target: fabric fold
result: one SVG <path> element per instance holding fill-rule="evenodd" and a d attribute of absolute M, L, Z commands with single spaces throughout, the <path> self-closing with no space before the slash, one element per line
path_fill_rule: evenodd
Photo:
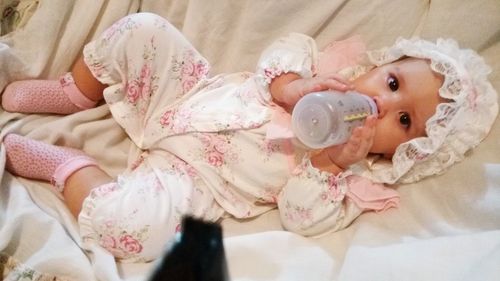
<path fill-rule="evenodd" d="M 374 183 L 369 179 L 358 176 L 349 176 L 347 179 L 349 189 L 346 194 L 347 198 L 351 199 L 358 207 L 364 210 L 372 210 L 376 212 L 380 212 L 395 207 L 399 207 L 400 200 L 400 196 L 397 191 L 382 184 Z"/>

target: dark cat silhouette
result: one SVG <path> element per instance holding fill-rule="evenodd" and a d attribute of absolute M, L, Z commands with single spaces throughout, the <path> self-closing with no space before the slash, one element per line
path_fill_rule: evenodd
<path fill-rule="evenodd" d="M 154 281 L 172 280 L 179 281 L 229 281 L 222 237 L 222 229 L 220 225 L 214 223 L 210 223 L 190 217 L 184 217 L 182 224 L 182 229 L 180 238 L 165 255 L 151 276 L 149 280 Z"/>

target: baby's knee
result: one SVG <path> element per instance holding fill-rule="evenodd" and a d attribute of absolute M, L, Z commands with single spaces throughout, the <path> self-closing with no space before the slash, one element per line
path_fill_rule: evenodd
<path fill-rule="evenodd" d="M 170 208 L 172 204 L 166 192 L 159 192 L 153 188 L 148 187 L 154 186 L 149 182 L 142 186 L 137 181 L 119 184 L 113 183 L 104 185 L 93 190 L 90 195 L 85 201 L 82 211 L 79 217 L 80 231 L 83 240 L 87 243 L 100 245 L 118 259 L 128 262 L 144 262 L 156 259 L 162 254 L 167 246 L 172 240 L 178 228 L 179 220 L 177 216 L 173 216 Z"/>
<path fill-rule="evenodd" d="M 149 34 L 157 34 L 163 31 L 167 31 L 175 28 L 169 21 L 162 17 L 156 14 L 145 12 L 138 13 L 132 14 L 127 17 L 131 24 L 135 24 L 140 31 Z"/>
<path fill-rule="evenodd" d="M 120 217 L 114 218 L 110 217 L 98 224 L 93 225 L 94 232 L 92 239 L 118 259 L 128 262 L 145 262 L 153 260 L 161 256 L 167 247 L 172 241 L 177 230 L 176 224 L 165 223 L 152 216 L 149 218 L 127 220 L 127 218 Z"/>

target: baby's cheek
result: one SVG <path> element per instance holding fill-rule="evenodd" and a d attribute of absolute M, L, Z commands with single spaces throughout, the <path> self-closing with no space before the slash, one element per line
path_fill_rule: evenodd
<path fill-rule="evenodd" d="M 385 120 L 378 120 L 375 129 L 375 133 L 372 146 L 370 150 L 371 153 L 383 154 L 392 155 L 395 151 L 399 144 L 405 141 L 405 138 L 402 137 L 399 129 L 395 128 Z"/>

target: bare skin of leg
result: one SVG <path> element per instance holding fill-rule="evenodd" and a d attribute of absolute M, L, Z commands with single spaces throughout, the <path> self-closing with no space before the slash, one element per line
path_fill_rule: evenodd
<path fill-rule="evenodd" d="M 102 185 L 113 181 L 113 179 L 106 173 L 98 167 L 94 166 L 88 166 L 77 171 L 67 178 L 63 192 L 63 196 L 70 212 L 77 218 L 81 210 L 83 202 L 90 193 L 92 189 Z M 100 83 L 91 73 L 84 61 L 82 56 L 76 62 L 72 69 L 72 74 L 76 85 L 82 93 L 90 99 L 96 101 L 103 99 L 103 91 L 107 86 Z"/>
<path fill-rule="evenodd" d="M 94 166 L 88 166 L 77 171 L 67 178 L 63 192 L 63 196 L 65 200 L 65 203 L 72 214 L 77 218 L 81 210 L 83 202 L 88 195 L 90 194 L 91 190 L 104 184 L 112 182 L 114 180 L 109 175 L 98 167 Z"/>
<path fill-rule="evenodd" d="M 83 57 L 79 57 L 75 63 L 71 71 L 76 85 L 81 92 L 90 99 L 94 101 L 100 101 L 103 97 L 103 90 L 108 86 L 101 83 L 94 77 L 85 63 Z"/>

